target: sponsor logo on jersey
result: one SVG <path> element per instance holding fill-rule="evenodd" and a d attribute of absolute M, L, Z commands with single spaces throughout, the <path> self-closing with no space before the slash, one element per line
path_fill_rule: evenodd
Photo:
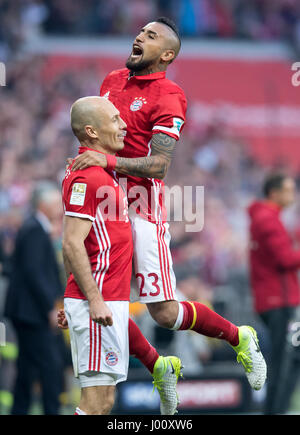
<path fill-rule="evenodd" d="M 143 104 L 147 104 L 147 102 L 145 98 L 141 97 L 135 97 L 134 101 L 131 103 L 130 108 L 131 111 L 136 111 L 140 110 L 143 106 Z"/>
<path fill-rule="evenodd" d="M 118 357 L 116 353 L 112 351 L 108 352 L 107 351 L 105 358 L 106 363 L 110 366 L 115 366 L 118 362 Z"/>

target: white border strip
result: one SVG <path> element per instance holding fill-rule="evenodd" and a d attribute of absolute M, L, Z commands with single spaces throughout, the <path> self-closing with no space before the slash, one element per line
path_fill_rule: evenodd
<path fill-rule="evenodd" d="M 180 137 L 180 133 L 179 135 L 177 127 L 173 127 L 171 128 L 163 126 L 156 126 L 158 125 L 154 126 L 152 130 L 156 130 L 165 131 L 163 132 L 171 133 L 175 135 L 179 138 Z"/>
<path fill-rule="evenodd" d="M 81 213 L 65 211 L 65 215 L 75 217 L 83 218 L 91 220 L 93 223 L 95 219 L 95 217 L 93 217 L 87 214 L 81 214 Z"/>

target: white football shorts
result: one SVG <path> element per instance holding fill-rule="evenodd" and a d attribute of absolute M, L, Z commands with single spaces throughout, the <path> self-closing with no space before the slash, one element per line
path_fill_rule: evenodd
<path fill-rule="evenodd" d="M 71 298 L 64 298 L 64 304 L 65 312 L 68 322 L 70 334 L 70 341 L 74 374 L 79 380 L 81 387 L 104 385 L 114 385 L 127 379 L 129 356 L 128 323 L 129 319 L 129 302 L 125 301 L 105 301 L 113 315 L 113 325 L 105 327 L 91 320 L 89 313 L 89 306 L 87 300 Z"/>
<path fill-rule="evenodd" d="M 170 249 L 170 241 L 171 237 L 168 223 L 162 223 L 158 224 L 152 223 L 136 215 L 131 215 L 130 219 L 132 230 L 134 254 L 133 255 L 133 268 L 130 300 L 133 302 L 138 301 L 142 303 L 150 303 L 171 300 L 177 300 L 175 289 L 176 289 L 176 282 Z"/>

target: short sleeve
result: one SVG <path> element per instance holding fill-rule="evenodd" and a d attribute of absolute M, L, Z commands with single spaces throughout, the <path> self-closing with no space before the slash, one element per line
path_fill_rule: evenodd
<path fill-rule="evenodd" d="M 65 215 L 70 216 L 84 218 L 93 221 L 95 220 L 98 203 L 97 196 L 97 190 L 102 180 L 96 180 L 94 176 L 89 177 L 82 175 L 74 178 L 70 184 L 65 192 L 64 197 L 64 209 Z"/>
<path fill-rule="evenodd" d="M 152 134 L 164 133 L 178 140 L 182 131 L 184 125 L 186 113 L 186 109 L 187 105 L 186 99 L 183 93 L 170 93 L 160 98 L 155 107 L 154 116 L 153 114 L 152 120 L 153 126 L 152 130 Z"/>

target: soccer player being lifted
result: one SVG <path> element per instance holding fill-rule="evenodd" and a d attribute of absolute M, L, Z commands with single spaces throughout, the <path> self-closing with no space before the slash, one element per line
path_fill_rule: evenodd
<path fill-rule="evenodd" d="M 127 125 L 127 132 L 124 149 L 115 156 L 108 156 L 91 151 L 81 154 L 73 164 L 72 170 L 84 169 L 92 165 L 115 170 L 119 177 L 126 180 L 134 247 L 134 273 L 136 280 L 136 300 L 146 304 L 153 319 L 162 327 L 174 330 L 192 330 L 197 333 L 227 341 L 237 353 L 237 361 L 242 363 L 251 387 L 258 390 L 264 385 L 266 377 L 266 364 L 258 345 L 257 334 L 251 326 L 236 326 L 201 303 L 187 301 L 179 302 L 176 297 L 176 280 L 173 270 L 170 249 L 170 237 L 163 198 L 164 190 L 163 180 L 170 165 L 174 149 L 184 124 L 187 104 L 183 90 L 176 84 L 166 78 L 166 69 L 179 53 L 181 42 L 176 26 L 167 18 L 160 18 L 144 26 L 134 40 L 131 53 L 126 63 L 126 68 L 112 72 L 104 79 L 100 91 L 100 95 L 107 98 L 116 106 Z M 169 362 L 163 370 L 170 371 Z M 163 382 L 159 382 L 160 389 Z"/>

